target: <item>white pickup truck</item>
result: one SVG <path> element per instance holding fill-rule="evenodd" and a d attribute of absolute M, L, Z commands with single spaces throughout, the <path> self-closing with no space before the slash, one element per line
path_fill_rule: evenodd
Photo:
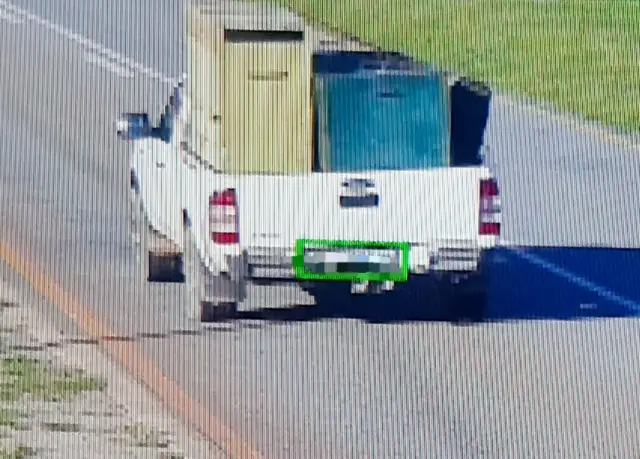
<path fill-rule="evenodd" d="M 131 141 L 130 155 L 134 221 L 140 224 L 135 233 L 142 236 L 140 248 L 145 257 L 149 281 L 184 280 L 194 291 L 194 304 L 189 308 L 192 316 L 202 321 L 233 315 L 247 298 L 248 284 L 254 282 L 296 282 L 319 301 L 331 301 L 333 293 L 345 291 L 351 294 L 383 294 L 393 290 L 399 280 L 368 280 L 361 274 L 381 271 L 390 266 L 407 275 L 399 281 L 413 282 L 426 275 L 439 285 L 441 295 L 439 303 L 445 305 L 452 320 L 482 320 L 487 300 L 489 253 L 499 243 L 501 210 L 498 185 L 490 170 L 477 159 L 470 158 L 468 140 L 477 154 L 487 120 L 488 97 L 483 98 L 484 117 L 470 117 L 469 96 L 474 92 L 467 83 L 459 82 L 452 93 L 450 153 L 445 162 L 422 168 L 403 169 L 392 165 L 381 170 L 364 166 L 344 171 L 268 175 L 255 173 L 227 174 L 203 164 L 188 146 L 189 103 L 181 84 L 174 92 L 175 113 L 167 116 L 172 122 L 171 134 L 163 136 L 167 129 L 151 128 L 147 114 L 126 114 L 118 121 L 117 134 Z M 310 248 L 315 254 L 296 252 L 296 243 L 301 240 L 318 240 L 405 243 L 409 246 L 408 258 L 395 251 L 383 250 L 376 254 L 332 246 Z M 294 266 L 294 256 L 298 260 L 316 260 L 311 271 L 332 274 L 347 271 L 355 275 L 352 280 L 300 279 Z"/>

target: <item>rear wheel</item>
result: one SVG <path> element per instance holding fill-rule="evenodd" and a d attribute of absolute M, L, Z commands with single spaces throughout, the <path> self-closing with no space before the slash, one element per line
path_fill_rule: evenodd
<path fill-rule="evenodd" d="M 232 318 L 236 316 L 240 300 L 242 296 L 242 284 L 231 280 L 226 274 L 212 275 L 202 262 L 191 237 L 191 233 L 187 231 L 185 235 L 186 246 L 185 257 L 185 271 L 186 277 L 185 282 L 189 292 L 189 304 L 187 308 L 187 314 L 190 319 L 202 322 L 207 322 Z"/>
<path fill-rule="evenodd" d="M 231 295 L 224 297 L 209 297 L 205 296 L 201 301 L 200 314 L 200 318 L 201 322 L 208 322 L 235 318 L 238 312 L 239 302 L 235 293 L 235 297 Z M 238 290 L 238 286 L 225 275 L 211 276 L 209 281 L 218 292 Z"/>
<path fill-rule="evenodd" d="M 448 275 L 446 278 L 442 279 L 441 289 L 446 310 L 451 322 L 458 324 L 473 323 L 478 323 L 483 321 L 486 317 L 488 302 L 488 276 L 486 270 L 486 266 L 481 266 L 478 271 L 470 273 L 464 273 Z"/>

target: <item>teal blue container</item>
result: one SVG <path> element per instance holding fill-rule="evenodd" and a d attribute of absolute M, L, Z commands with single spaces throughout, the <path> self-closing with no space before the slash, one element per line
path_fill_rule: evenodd
<path fill-rule="evenodd" d="M 367 62 L 367 68 L 357 69 L 352 56 L 347 56 L 352 60 L 346 61 L 349 65 L 334 65 L 338 70 L 328 71 L 316 70 L 314 77 L 314 104 L 318 169 L 329 172 L 353 172 L 371 170 L 388 170 L 427 169 L 449 165 L 450 119 L 449 90 L 446 79 L 441 73 L 422 68 L 409 70 L 393 69 L 372 69 L 371 58 Z M 325 55 L 325 62 L 331 62 Z M 345 59 L 345 52 L 340 58 Z"/>

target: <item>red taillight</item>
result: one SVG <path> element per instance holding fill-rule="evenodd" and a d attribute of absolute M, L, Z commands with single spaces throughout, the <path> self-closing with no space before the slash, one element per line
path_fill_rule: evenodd
<path fill-rule="evenodd" d="M 479 225 L 479 235 L 499 236 L 501 228 L 501 207 L 499 189 L 496 179 L 484 179 L 480 181 L 480 202 Z"/>
<path fill-rule="evenodd" d="M 216 191 L 210 196 L 209 203 L 209 216 L 211 239 L 215 244 L 235 244 L 239 242 L 238 215 L 238 209 L 235 189 L 226 189 L 221 191 Z"/>

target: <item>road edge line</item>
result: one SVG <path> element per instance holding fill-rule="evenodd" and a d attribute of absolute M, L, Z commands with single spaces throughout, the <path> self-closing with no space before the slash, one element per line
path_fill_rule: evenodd
<path fill-rule="evenodd" d="M 171 380 L 155 365 L 143 353 L 135 343 L 117 341 L 105 341 L 101 338 L 108 336 L 116 336 L 112 329 L 54 281 L 46 276 L 23 256 L 0 241 L 0 259 L 49 302 L 73 321 L 83 333 L 97 340 L 100 348 L 113 362 L 122 366 L 129 375 L 142 384 L 156 396 L 159 401 L 183 422 L 193 427 L 206 439 L 212 442 L 232 457 L 262 459 L 263 456 L 234 434 L 234 432 L 218 420 L 192 398 L 183 391 L 178 384 Z"/>

